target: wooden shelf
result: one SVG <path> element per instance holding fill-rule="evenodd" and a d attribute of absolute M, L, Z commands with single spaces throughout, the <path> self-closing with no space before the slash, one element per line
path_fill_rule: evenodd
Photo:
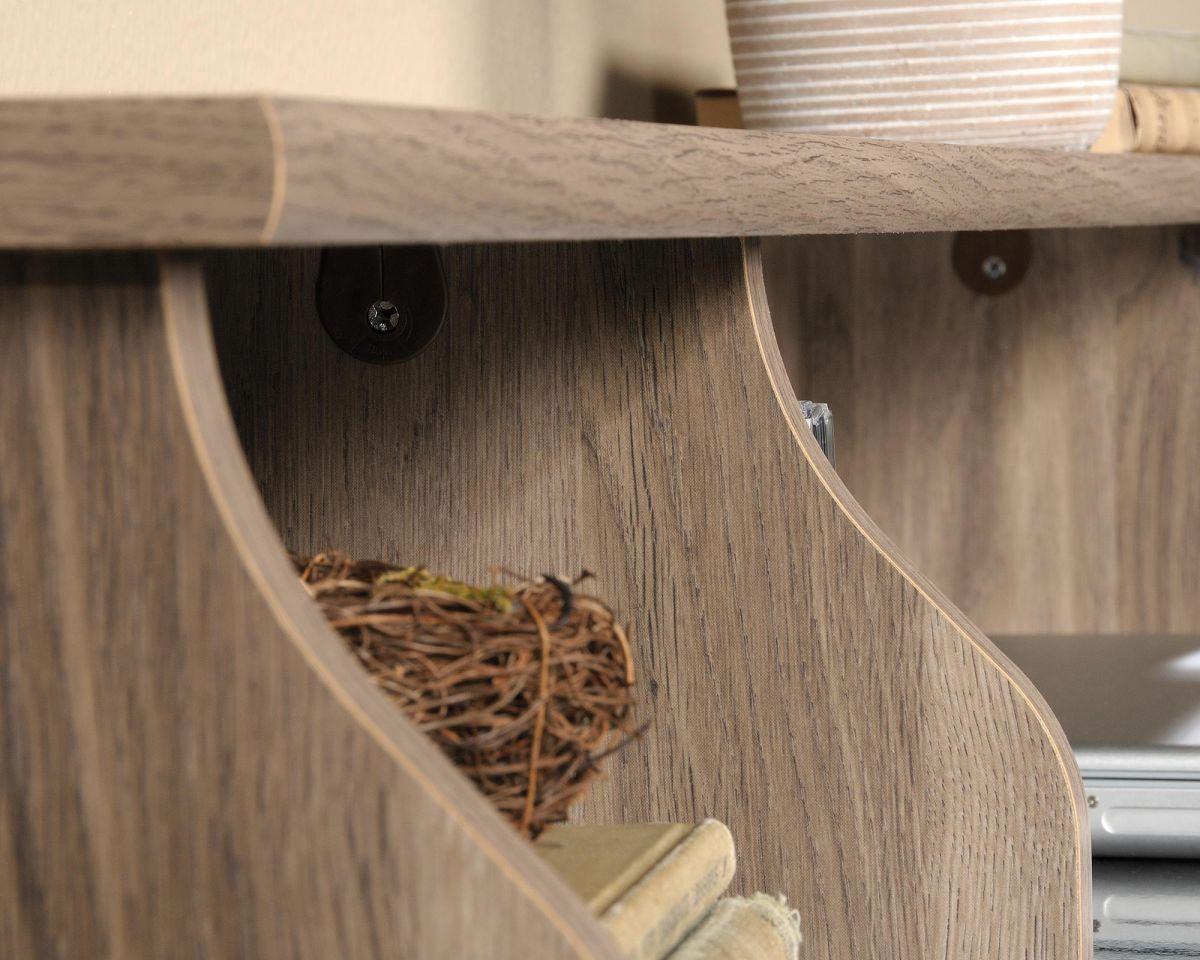
<path fill-rule="evenodd" d="M 9 101 L 0 104 L 0 247 L 27 248 L 297 245 L 896 232 L 1171 223 L 1200 219 L 1200 159 L 1185 157 L 1079 154 L 712 129 L 606 120 L 540 118 L 374 105 L 247 97 L 222 99 L 144 99 Z"/>
<path fill-rule="evenodd" d="M 1136 223 L 1197 217 L 1200 161 L 919 145 L 590 120 L 541 119 L 244 97 L 240 99 L 0 102 L 0 247 L 29 248 L 0 256 L 0 456 L 17 465 L 0 483 L 0 551 L 13 577 L 0 608 L 9 761 L 1 781 L 0 852 L 0 926 L 16 931 L 12 956 L 158 956 L 192 942 L 216 960 L 240 957 L 418 956 L 616 960 L 616 945 L 578 899 L 455 768 L 373 686 L 300 586 L 284 551 L 341 547 L 358 556 L 411 557 L 465 579 L 484 578 L 496 560 L 523 571 L 592 569 L 613 607 L 631 617 L 644 735 L 618 753 L 577 813 L 582 822 L 726 821 L 737 840 L 739 891 L 781 891 L 801 913 L 811 960 L 945 956 L 1083 960 L 1091 955 L 1090 839 L 1084 791 L 1065 735 L 1036 688 L 882 533 L 824 457 L 803 418 L 776 343 L 757 242 L 695 236 Z M 445 324 L 435 344 L 402 367 L 364 363 L 338 349 L 315 310 L 321 244 L 444 241 Z M 884 322 L 928 315 L 941 290 L 900 269 L 859 287 Z M 63 255 L 48 248 L 272 246 L 294 249 Z M 1048 311 L 1089 288 L 1094 274 L 1071 267 L 1047 291 Z M 664 237 L 656 242 L 474 245 L 470 241 Z M 894 243 L 894 239 L 821 240 L 821 248 Z M 859 277 L 839 261 L 824 283 Z"/>

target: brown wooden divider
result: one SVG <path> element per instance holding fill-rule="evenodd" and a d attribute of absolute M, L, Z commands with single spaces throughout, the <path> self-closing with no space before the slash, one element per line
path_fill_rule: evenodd
<path fill-rule="evenodd" d="M 410 363 L 383 368 L 354 361 L 330 343 L 313 312 L 316 252 L 219 254 L 207 259 L 219 352 L 239 431 L 268 508 L 288 546 L 305 551 L 333 546 L 479 579 L 497 561 L 531 573 L 596 571 L 598 586 L 633 623 L 648 735 L 608 762 L 612 771 L 580 813 L 586 821 L 721 818 L 733 828 L 740 857 L 738 887 L 786 892 L 802 913 L 810 958 L 1086 958 L 1090 956 L 1090 865 L 1081 786 L 1062 732 L 1030 683 L 882 537 L 825 462 L 799 416 L 774 343 L 755 245 L 731 241 L 451 247 L 445 254 L 450 310 L 445 331 L 429 350 Z"/>
<path fill-rule="evenodd" d="M 580 903 L 442 756 L 383 700 L 333 635 L 298 583 L 255 491 L 229 417 L 212 349 L 201 272 L 183 262 L 159 268 L 149 256 L 28 256 L 0 255 L 0 856 L 0 955 L 13 960 L 73 960 L 417 958 L 616 958 L 609 940 Z"/>

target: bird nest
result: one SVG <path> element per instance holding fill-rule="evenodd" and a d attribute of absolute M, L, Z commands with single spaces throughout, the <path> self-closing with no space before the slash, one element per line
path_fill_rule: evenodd
<path fill-rule="evenodd" d="M 429 574 L 425 569 L 354 560 L 333 551 L 295 562 L 301 579 L 328 619 L 385 694 L 439 747 L 520 830 L 531 836 L 566 817 L 567 811 L 599 774 L 599 761 L 633 736 L 633 662 L 627 634 L 603 601 L 575 590 L 586 574 L 571 584 L 550 576 L 482 589 Z"/>

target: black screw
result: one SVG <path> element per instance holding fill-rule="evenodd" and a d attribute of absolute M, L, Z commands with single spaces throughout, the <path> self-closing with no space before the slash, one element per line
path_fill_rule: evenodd
<path fill-rule="evenodd" d="M 988 296 L 1002 295 L 1012 290 L 1021 283 L 1030 265 L 1032 250 L 1032 243 L 1029 231 L 963 232 L 955 236 L 951 252 L 953 268 L 961 281 L 974 292 Z"/>
<path fill-rule="evenodd" d="M 447 313 L 447 293 L 438 250 L 428 245 L 392 247 L 332 247 L 323 251 L 317 280 L 316 299 L 322 325 L 339 349 L 360 361 L 386 365 L 411 359 L 428 347 L 437 335 Z"/>
<path fill-rule="evenodd" d="M 984 276 L 989 280 L 996 281 L 1001 279 L 1008 273 L 1008 266 L 1006 261 L 1000 255 L 989 255 L 981 262 L 981 270 Z"/>
<path fill-rule="evenodd" d="M 393 332 L 399 327 L 401 320 L 400 310 L 390 301 L 380 300 L 371 305 L 367 313 L 367 319 L 370 326 L 378 333 L 384 334 Z"/>

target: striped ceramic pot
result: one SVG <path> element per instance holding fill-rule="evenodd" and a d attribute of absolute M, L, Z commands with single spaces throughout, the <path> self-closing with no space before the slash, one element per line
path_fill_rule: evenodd
<path fill-rule="evenodd" d="M 1085 148 L 1101 133 L 1113 109 L 1120 53 L 1123 0 L 760 0 L 725 0 L 744 122 L 750 128 L 794 130 L 880 138 L 1072 148 Z"/>

